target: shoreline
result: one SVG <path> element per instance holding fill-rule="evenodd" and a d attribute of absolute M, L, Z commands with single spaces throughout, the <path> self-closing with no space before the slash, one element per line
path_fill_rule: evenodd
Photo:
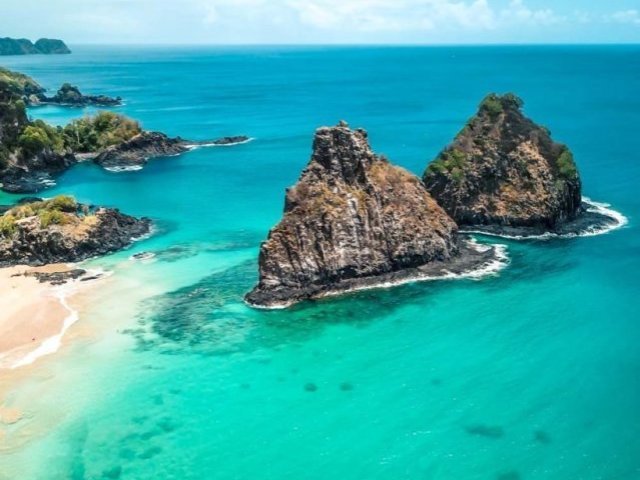
<path fill-rule="evenodd" d="M 70 280 L 60 285 L 53 285 L 26 274 L 43 273 L 47 274 L 71 271 L 75 266 L 71 264 L 53 264 L 41 267 L 17 266 L 0 268 L 0 279 L 10 293 L 0 298 L 0 363 L 0 376 L 7 372 L 32 364 L 42 357 L 58 352 L 67 330 L 80 319 L 80 312 L 72 307 L 70 303 L 75 296 L 89 288 L 94 282 L 80 279 Z M 88 271 L 82 276 L 87 279 L 94 277 L 103 278 L 102 272 Z"/>
<path fill-rule="evenodd" d="M 466 278 L 478 280 L 490 275 L 494 275 L 508 265 L 509 261 L 505 245 L 499 244 L 484 245 L 477 242 L 472 237 L 463 242 L 460 257 L 448 262 L 436 262 L 421 266 L 373 277 L 350 279 L 339 284 L 326 287 L 318 287 L 316 291 L 307 296 L 298 296 L 286 301 L 261 304 L 252 302 L 245 295 L 244 302 L 249 307 L 261 310 L 278 310 L 285 309 L 307 300 L 315 300 L 343 295 L 367 290 L 391 288 L 405 284 L 428 281 L 465 279 Z M 268 296 L 268 291 L 263 293 Z"/>
<path fill-rule="evenodd" d="M 560 227 L 566 231 L 535 233 L 526 233 L 532 230 L 525 227 L 491 226 L 474 226 L 467 229 L 461 226 L 460 233 L 475 234 L 520 241 L 533 240 L 543 240 L 576 238 L 596 236 L 605 234 L 623 227 L 628 224 L 628 218 L 620 212 L 612 209 L 610 204 L 606 203 L 596 202 L 587 197 L 582 197 L 582 201 L 585 208 L 584 213 L 575 220 Z"/>

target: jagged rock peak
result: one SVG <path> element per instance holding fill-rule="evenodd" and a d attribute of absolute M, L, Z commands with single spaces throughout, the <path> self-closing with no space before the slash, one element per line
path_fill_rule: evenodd
<path fill-rule="evenodd" d="M 456 255 L 459 247 L 455 222 L 435 203 L 418 178 L 401 168 L 392 165 L 384 158 L 372 152 L 364 129 L 352 130 L 342 122 L 334 127 L 322 127 L 316 131 L 311 159 L 295 186 L 287 191 L 284 216 L 278 225 L 273 228 L 261 248 L 259 263 L 260 277 L 258 286 L 246 297 L 249 303 L 258 306 L 282 306 L 301 300 L 378 283 L 395 274 L 434 262 L 445 262 Z"/>
<path fill-rule="evenodd" d="M 476 115 L 471 118 L 449 146 L 445 148 L 428 167 L 423 177 L 426 187 L 443 208 L 462 226 L 485 227 L 489 230 L 503 228 L 522 228 L 533 234 L 556 230 L 561 224 L 574 220 L 581 212 L 581 182 L 571 153 L 565 145 L 553 141 L 548 130 L 529 119 L 522 112 L 523 100 L 512 94 L 501 95 L 491 94 L 482 101 Z"/>

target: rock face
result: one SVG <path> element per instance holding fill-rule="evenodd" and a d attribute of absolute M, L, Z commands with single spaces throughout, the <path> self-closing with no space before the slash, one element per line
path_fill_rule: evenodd
<path fill-rule="evenodd" d="M 150 229 L 150 219 L 139 219 L 120 213 L 117 209 L 99 208 L 91 208 L 77 204 L 68 197 L 57 197 L 52 200 L 44 202 L 24 203 L 0 216 L 0 267 L 23 264 L 35 266 L 53 263 L 80 261 L 95 256 L 114 252 L 127 246 L 136 238 L 147 234 Z"/>
<path fill-rule="evenodd" d="M 56 39 L 50 39 L 42 38 L 38 40 L 33 44 L 29 39 L 15 39 L 7 37 L 4 38 L 0 38 L 0 55 L 16 55 L 39 54 L 67 54 L 72 53 L 62 40 Z"/>
<path fill-rule="evenodd" d="M 171 138 L 162 133 L 145 131 L 127 141 L 120 144 L 109 147 L 100 153 L 95 157 L 94 162 L 106 168 L 116 168 L 141 167 L 151 158 L 177 155 L 186 151 L 189 149 L 183 139 L 179 138 Z"/>
<path fill-rule="evenodd" d="M 43 93 L 27 95 L 27 102 L 34 106 L 42 104 L 54 104 L 78 107 L 93 106 L 105 107 L 108 106 L 117 106 L 122 104 L 122 100 L 119 96 L 114 98 L 103 95 L 91 96 L 93 95 L 83 95 L 77 87 L 65 82 L 53 97 L 48 97 Z"/>
<path fill-rule="evenodd" d="M 432 199 L 418 178 L 371 152 L 365 130 L 352 131 L 342 121 L 337 127 L 318 129 L 315 136 L 312 157 L 296 185 L 287 191 L 283 219 L 270 232 L 266 241 L 262 244 L 259 259 L 259 283 L 245 298 L 252 306 L 267 307 L 286 306 L 300 300 L 401 279 L 421 273 L 416 269 L 437 265 L 439 270 L 459 256 L 461 250 L 455 222 Z M 438 275 L 434 269 L 425 273 Z"/>
<path fill-rule="evenodd" d="M 68 168 L 76 162 L 73 155 L 56 153 L 50 147 L 43 147 L 34 152 L 27 155 L 20 152 L 18 148 L 18 138 L 30 124 L 26 114 L 24 103 L 16 99 L 12 89 L 5 89 L 0 87 L 0 187 L 7 192 L 16 193 L 34 193 L 54 185 L 53 178 Z"/>
<path fill-rule="evenodd" d="M 512 93 L 502 96 L 491 94 L 483 101 L 476 116 L 472 118 L 454 140 L 427 168 L 423 180 L 430 193 L 461 227 L 497 233 L 524 233 L 537 234 L 561 229 L 563 225 L 576 219 L 581 213 L 581 182 L 571 153 L 567 147 L 552 140 L 548 131 L 524 116 L 521 110 L 522 101 Z"/>

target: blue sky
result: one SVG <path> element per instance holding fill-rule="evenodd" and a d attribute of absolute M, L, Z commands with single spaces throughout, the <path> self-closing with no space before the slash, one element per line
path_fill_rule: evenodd
<path fill-rule="evenodd" d="M 19 0 L 3 0 L 0 22 L 0 36 L 36 38 L 44 36 L 64 38 L 68 43 L 233 44 L 331 44 L 336 43 L 381 44 L 459 44 L 516 43 L 640 43 L 640 0 L 327 0 Z"/>

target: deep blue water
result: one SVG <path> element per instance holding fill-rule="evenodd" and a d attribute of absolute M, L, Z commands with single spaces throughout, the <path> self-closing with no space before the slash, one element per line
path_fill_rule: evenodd
<path fill-rule="evenodd" d="M 71 364 L 81 386 L 59 367 L 42 399 L 64 413 L 47 434 L 0 458 L 9 478 L 56 478 L 196 479 L 521 479 L 635 479 L 640 477 L 640 308 L 638 304 L 640 257 L 637 132 L 640 116 L 640 46 L 556 47 L 324 48 L 265 47 L 205 48 L 75 47 L 72 56 L 3 57 L 2 65 L 30 74 L 51 90 L 68 80 L 87 92 L 122 96 L 127 104 L 117 110 L 140 120 L 145 127 L 196 140 L 243 134 L 256 138 L 250 145 L 195 150 L 180 157 L 154 160 L 141 172 L 114 174 L 83 164 L 64 175 L 52 193 L 72 193 L 82 201 L 117 206 L 128 213 L 151 216 L 159 232 L 133 249 L 92 263 L 113 269 L 117 295 L 103 297 L 91 319 L 126 327 L 110 333 L 116 341 L 87 343 L 50 361 Z M 373 148 L 416 174 L 454 137 L 486 93 L 514 91 L 525 100 L 525 112 L 572 148 L 582 176 L 585 196 L 608 203 L 630 219 L 627 227 L 598 237 L 524 242 L 506 241 L 511 264 L 496 277 L 410 285 L 302 305 L 286 311 L 256 312 L 243 305 L 240 299 L 256 279 L 258 245 L 281 215 L 285 188 L 293 184 L 309 158 L 314 128 L 343 120 L 368 130 Z M 86 111 L 43 106 L 30 114 L 61 125 Z M 158 252 L 153 263 L 131 263 L 126 257 L 143 249 Z M 33 423 L 48 414 L 34 408 Z"/>

